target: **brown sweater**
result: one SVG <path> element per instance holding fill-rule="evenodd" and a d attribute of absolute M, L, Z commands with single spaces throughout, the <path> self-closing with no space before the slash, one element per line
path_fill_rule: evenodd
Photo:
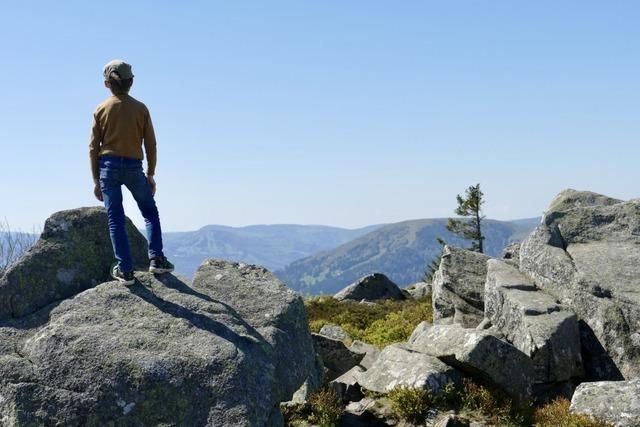
<path fill-rule="evenodd" d="M 142 147 L 143 141 L 147 159 L 147 175 L 154 175 L 156 164 L 156 140 L 148 108 L 142 103 L 127 94 L 111 96 L 97 107 L 93 115 L 93 122 L 89 148 L 92 174 L 95 182 L 99 179 L 99 157 L 103 155 L 111 155 L 137 159 L 144 159 Z"/>

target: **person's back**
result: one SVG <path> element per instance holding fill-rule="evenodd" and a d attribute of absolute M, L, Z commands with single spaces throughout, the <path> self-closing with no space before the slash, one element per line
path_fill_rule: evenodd
<path fill-rule="evenodd" d="M 148 167 L 148 173 L 154 176 L 156 160 L 156 142 L 149 111 L 143 103 L 131 97 L 128 93 L 112 95 L 97 107 L 94 116 L 102 138 L 99 155 L 118 155 L 132 158 L 143 159 L 143 154 L 141 142 L 144 141 L 144 147 L 147 154 Z"/>
<path fill-rule="evenodd" d="M 133 265 L 125 229 L 125 217 L 122 202 L 121 186 L 125 185 L 131 192 L 145 220 L 149 244 L 150 272 L 161 273 L 173 271 L 173 266 L 163 254 L 160 220 L 154 198 L 156 187 L 154 178 L 156 162 L 156 140 L 149 112 L 145 105 L 128 94 L 133 82 L 130 64 L 115 59 L 104 67 L 105 86 L 114 94 L 98 106 L 94 113 L 91 140 L 89 145 L 91 168 L 94 181 L 94 193 L 97 199 L 104 202 L 109 218 L 109 229 L 116 261 L 112 268 L 112 277 L 128 284 L 134 283 Z M 147 168 L 146 177 L 142 170 L 143 146 L 147 159 Z"/>

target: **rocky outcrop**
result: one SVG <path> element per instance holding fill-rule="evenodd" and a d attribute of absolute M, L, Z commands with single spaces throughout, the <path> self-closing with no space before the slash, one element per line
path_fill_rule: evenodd
<path fill-rule="evenodd" d="M 355 366 L 341 376 L 330 382 L 330 386 L 334 389 L 344 402 L 358 401 L 364 397 L 362 390 L 359 384 L 360 376 L 364 373 L 364 369 L 359 366 Z"/>
<path fill-rule="evenodd" d="M 446 245 L 443 250 L 442 256 L 439 268 L 434 275 L 432 294 L 434 314 L 434 324 L 448 324 L 455 323 L 467 327 L 476 327 L 484 318 L 484 286 L 486 275 L 486 263 L 489 257 L 480 253 Z"/>
<path fill-rule="evenodd" d="M 535 383 L 553 383 L 565 381 L 583 375 L 578 320 L 574 313 L 558 303 L 553 297 L 539 290 L 522 274 L 514 267 L 498 260 L 489 260 L 485 290 L 485 315 L 510 343 L 532 359 L 535 372 Z"/>
<path fill-rule="evenodd" d="M 267 270 L 259 266 L 216 260 L 207 260 L 197 270 L 193 282 L 193 289 L 214 293 L 216 300 L 234 310 L 243 320 L 257 331 L 273 349 L 278 349 L 273 355 L 276 377 L 281 393 L 279 397 L 280 401 L 288 400 L 310 373 L 319 375 L 312 341 L 309 331 L 306 313 L 301 297 L 291 290 Z"/>
<path fill-rule="evenodd" d="M 437 393 L 446 383 L 460 383 L 460 376 L 457 371 L 436 358 L 414 350 L 403 344 L 393 344 L 384 348 L 371 368 L 359 375 L 359 382 L 362 387 L 368 390 L 381 393 L 386 393 L 399 386 L 427 389 Z"/>
<path fill-rule="evenodd" d="M 105 208 L 82 208 L 58 212 L 47 219 L 40 239 L 24 255 L 19 262 L 7 271 L 0 279 L 0 320 L 8 319 L 27 315 L 51 303 L 67 298 L 102 282 L 110 279 L 110 266 L 114 259 L 108 228 L 108 220 Z M 148 268 L 147 241 L 127 218 L 126 227 L 133 258 L 136 265 Z"/>
<path fill-rule="evenodd" d="M 404 289 L 413 299 L 420 300 L 432 296 L 432 287 L 431 283 L 422 282 L 418 282 L 409 286 Z"/>
<path fill-rule="evenodd" d="M 517 402 L 525 402 L 531 395 L 534 376 L 534 368 L 531 359 L 515 347 L 486 331 L 463 328 L 459 325 L 434 325 L 415 337 L 410 348 L 416 351 L 439 358 L 448 365 L 455 367 L 470 375 L 492 383 L 511 395 Z"/>
<path fill-rule="evenodd" d="M 629 381 L 608 381 L 583 383 L 578 386 L 573 396 L 570 407 L 571 411 L 605 420 L 617 427 L 636 427 L 640 425 L 640 378 Z"/>
<path fill-rule="evenodd" d="M 312 334 L 314 349 L 321 358 L 326 371 L 326 378 L 330 381 L 340 376 L 352 368 L 360 363 L 365 354 L 359 354 L 352 351 L 341 341 L 318 334 Z"/>
<path fill-rule="evenodd" d="M 304 382 L 319 375 L 302 300 L 265 269 L 254 266 L 210 260 L 200 267 L 192 285 L 170 274 L 155 276 L 148 273 L 136 273 L 136 284 L 127 287 L 113 280 L 95 285 L 91 280 L 79 289 L 90 288 L 21 317 L 3 320 L 0 325 L 0 424 L 8 426 L 37 425 L 139 425 L 268 426 L 283 425 L 278 402 L 289 400 Z M 67 242 L 71 251 L 83 241 L 80 235 L 97 237 L 104 224 L 83 227 L 81 234 L 72 227 L 86 223 L 50 221 L 56 227 L 56 241 Z M 51 251 L 34 251 L 16 267 L 27 270 L 25 265 L 47 265 Z M 48 275 L 50 270 L 32 270 L 28 279 L 38 284 L 46 281 L 38 273 Z M 46 231 L 45 243 L 54 245 Z M 35 306 L 25 299 L 25 308 Z"/>
<path fill-rule="evenodd" d="M 350 351 L 357 354 L 363 356 L 359 363 L 360 366 L 366 369 L 369 369 L 377 359 L 381 351 L 376 347 L 358 340 L 355 340 L 349 348 Z"/>
<path fill-rule="evenodd" d="M 381 299 L 392 299 L 401 300 L 406 299 L 406 296 L 399 287 L 386 276 L 380 273 L 373 273 L 362 278 L 350 285 L 346 287 L 334 295 L 334 298 L 340 301 L 349 300 L 361 301 L 362 300 L 373 301 Z"/>
<path fill-rule="evenodd" d="M 522 244 L 520 252 L 520 268 L 541 288 L 571 308 L 579 316 L 584 366 L 587 377 L 591 379 L 615 379 L 640 377 L 640 268 L 640 199 L 625 202 L 589 192 L 566 190 L 556 197 L 543 217 L 542 222 Z"/>

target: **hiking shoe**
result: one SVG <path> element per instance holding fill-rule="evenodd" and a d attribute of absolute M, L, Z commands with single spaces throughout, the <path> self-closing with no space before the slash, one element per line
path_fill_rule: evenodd
<path fill-rule="evenodd" d="M 122 272 L 117 264 L 118 263 L 113 263 L 111 270 L 111 276 L 125 285 L 131 285 L 135 283 L 135 277 L 133 271 L 127 272 Z"/>
<path fill-rule="evenodd" d="M 164 257 L 157 257 L 150 259 L 149 272 L 156 274 L 168 273 L 174 271 L 174 265 L 169 262 L 167 258 L 163 256 Z"/>

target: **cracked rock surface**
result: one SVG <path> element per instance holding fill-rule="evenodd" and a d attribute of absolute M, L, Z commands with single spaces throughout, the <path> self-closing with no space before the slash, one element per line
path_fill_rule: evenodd
<path fill-rule="evenodd" d="M 434 275 L 432 290 L 434 324 L 459 324 L 465 327 L 476 327 L 484 319 L 484 286 L 487 268 L 486 264 L 490 257 L 480 253 L 456 247 L 444 245 L 441 261 L 438 269 Z"/>
<path fill-rule="evenodd" d="M 640 200 L 623 201 L 590 192 L 570 190 L 565 190 L 554 199 L 544 216 L 541 223 L 522 244 L 520 250 L 520 270 L 532 279 L 538 287 L 553 296 L 576 313 L 579 317 L 585 374 L 589 380 L 617 380 L 640 376 Z"/>
<path fill-rule="evenodd" d="M 597 417 L 606 420 L 610 422 L 617 427 L 634 427 L 640 425 L 640 379 L 628 381 L 605 381 L 599 382 L 583 383 L 577 387 L 571 403 L 570 411 Z"/>

